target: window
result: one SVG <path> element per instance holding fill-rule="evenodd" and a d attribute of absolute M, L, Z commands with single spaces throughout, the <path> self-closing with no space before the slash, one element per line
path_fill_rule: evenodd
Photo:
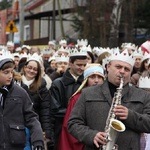
<path fill-rule="evenodd" d="M 24 40 L 30 40 L 30 29 L 29 25 L 26 25 L 24 28 Z"/>

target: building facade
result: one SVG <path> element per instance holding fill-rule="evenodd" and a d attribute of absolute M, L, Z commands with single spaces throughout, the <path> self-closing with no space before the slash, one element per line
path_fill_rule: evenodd
<path fill-rule="evenodd" d="M 74 33 L 72 26 L 71 28 L 71 24 L 73 9 L 74 4 L 73 0 L 25 0 L 23 1 L 24 5 L 20 7 L 19 1 L 14 0 L 12 6 L 13 7 L 8 10 L 4 10 L 0 12 L 0 44 L 6 44 L 7 41 L 10 40 L 14 41 L 15 44 L 20 44 L 21 42 L 28 45 L 47 45 L 49 40 L 58 40 L 63 39 L 69 36 L 72 38 L 77 37 L 77 33 Z M 10 33 L 5 32 L 6 27 L 8 23 L 11 20 L 13 20 L 17 28 L 18 28 L 18 32 Z M 23 16 L 23 26 L 21 32 L 20 29 L 20 24 L 19 20 L 21 20 L 22 18 L 20 18 L 21 14 L 20 13 L 23 8 Z M 23 34 L 23 39 L 20 39 L 20 34 Z M 14 13 L 8 13 L 9 11 Z"/>

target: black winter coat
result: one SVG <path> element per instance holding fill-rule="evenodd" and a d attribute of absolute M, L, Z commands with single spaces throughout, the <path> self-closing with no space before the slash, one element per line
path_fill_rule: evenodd
<path fill-rule="evenodd" d="M 33 110 L 33 106 L 31 101 L 27 93 L 24 89 L 13 83 L 12 83 L 7 95 L 6 94 L 4 109 L 0 106 L 0 150 L 22 150 L 25 146 L 26 142 L 26 138 L 25 127 L 29 128 L 31 136 L 31 143 L 35 146 L 39 145 L 43 146 L 43 138 L 42 129 L 37 115 Z"/>
<path fill-rule="evenodd" d="M 63 73 L 59 73 L 55 71 L 54 72 L 49 75 L 49 76 L 51 79 L 53 81 L 58 78 L 62 77 L 63 75 Z"/>
<path fill-rule="evenodd" d="M 58 140 L 60 133 L 64 116 L 66 111 L 67 105 L 68 107 L 68 102 L 70 98 L 79 87 L 81 84 L 83 80 L 83 75 L 80 76 L 76 82 L 74 78 L 73 78 L 68 69 L 63 75 L 63 77 L 59 78 L 58 78 L 52 82 L 52 85 L 50 89 L 51 95 L 50 113 L 50 117 L 51 121 L 50 120 L 51 128 L 51 142 L 52 140 L 55 144 L 55 148 L 56 150 Z"/>
<path fill-rule="evenodd" d="M 33 107 L 35 112 L 38 114 L 40 123 L 41 123 L 42 128 L 45 133 L 46 131 L 46 137 L 50 138 L 50 114 L 49 116 L 50 112 L 50 97 L 49 92 L 46 87 L 46 82 L 43 78 L 42 81 L 42 83 L 38 91 L 34 92 L 34 93 L 30 91 L 29 90 L 27 86 L 23 86 L 24 89 L 26 90 L 30 97 L 33 103 Z"/>

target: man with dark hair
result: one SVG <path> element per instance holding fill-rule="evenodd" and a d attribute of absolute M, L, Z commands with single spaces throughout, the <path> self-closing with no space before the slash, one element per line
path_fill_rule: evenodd
<path fill-rule="evenodd" d="M 66 112 L 66 109 L 68 105 L 68 102 L 70 98 L 79 87 L 81 84 L 84 78 L 83 79 L 83 74 L 85 67 L 87 63 L 87 53 L 85 52 L 79 52 L 75 51 L 70 54 L 69 63 L 69 67 L 66 71 L 61 78 L 57 78 L 57 79 L 53 81 L 50 91 L 51 93 L 51 105 L 50 114 L 51 122 L 51 143 L 52 141 L 54 145 L 54 149 L 57 149 L 57 146 L 60 133 L 64 116 Z"/>

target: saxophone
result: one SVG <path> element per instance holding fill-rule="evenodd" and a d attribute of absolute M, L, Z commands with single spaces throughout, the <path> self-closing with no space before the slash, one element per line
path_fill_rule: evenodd
<path fill-rule="evenodd" d="M 104 145 L 102 146 L 102 150 L 118 150 L 118 146 L 115 144 L 116 140 L 117 137 L 119 132 L 123 132 L 125 130 L 125 126 L 121 121 L 117 120 L 115 114 L 114 115 L 114 110 L 117 105 L 121 105 L 121 101 L 123 86 L 123 76 L 121 76 L 120 84 L 115 93 L 113 98 L 111 107 L 109 111 L 108 117 L 107 117 L 105 129 L 105 133 L 107 133 L 107 136 L 106 141 L 107 141 L 106 145 Z"/>

